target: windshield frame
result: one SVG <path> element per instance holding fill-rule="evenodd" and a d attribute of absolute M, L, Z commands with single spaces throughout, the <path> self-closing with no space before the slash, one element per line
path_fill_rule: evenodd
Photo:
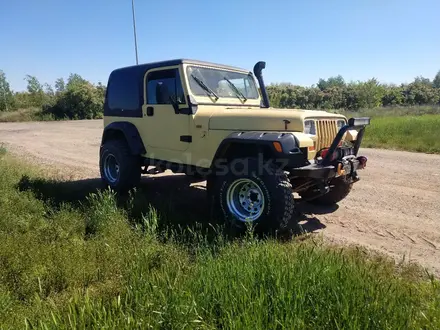
<path fill-rule="evenodd" d="M 200 104 L 223 105 L 256 106 L 260 106 L 261 102 L 261 97 L 259 92 L 258 85 L 254 76 L 251 72 L 243 70 L 234 70 L 229 68 L 225 68 L 212 66 L 208 66 L 188 63 L 189 64 L 184 65 L 184 74 L 187 86 L 188 93 L 194 97 L 196 101 Z M 206 93 L 197 93 L 194 91 L 192 85 L 197 84 L 193 79 L 192 83 L 191 80 L 192 68 L 196 68 L 214 70 L 227 73 L 236 73 L 245 76 L 249 77 L 255 89 L 255 98 L 249 97 L 253 95 L 245 95 L 246 99 L 239 98 L 234 92 L 231 96 L 218 95 L 219 97 L 217 100 L 211 96 Z M 204 82 L 211 88 L 205 81 Z"/>

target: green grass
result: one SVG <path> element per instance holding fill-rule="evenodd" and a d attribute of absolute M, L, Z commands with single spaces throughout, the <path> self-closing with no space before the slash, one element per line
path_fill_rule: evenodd
<path fill-rule="evenodd" d="M 367 109 L 356 112 L 340 112 L 348 118 L 367 116 L 372 118 L 371 125 L 367 128 L 362 145 L 364 147 L 390 149 L 429 153 L 440 153 L 440 106 L 418 106 L 416 107 L 401 107 L 385 108 Z"/>
<path fill-rule="evenodd" d="M 52 115 L 48 114 L 43 114 L 40 108 L 28 108 L 26 109 L 20 109 L 15 111 L 11 111 L 5 112 L 7 111 L 0 112 L 0 122 L 20 122 L 41 121 L 50 121 L 55 120 Z"/>
<path fill-rule="evenodd" d="M 383 148 L 430 153 L 440 153 L 440 115 L 430 115 L 412 116 L 411 115 L 399 117 L 373 117 L 371 124 L 366 131 L 363 142 L 363 147 Z"/>
<path fill-rule="evenodd" d="M 274 238 L 257 239 L 250 230 L 243 236 L 234 238 L 220 227 L 203 222 L 209 215 L 195 212 L 206 202 L 199 197 L 197 203 L 190 200 L 186 191 L 176 196 L 168 196 L 171 207 L 151 198 L 155 208 L 149 206 L 142 191 L 123 198 L 101 189 L 92 182 L 67 183 L 48 179 L 41 171 L 22 164 L 3 152 L 0 156 L 0 275 L 0 329 L 69 329 L 74 328 L 105 329 L 174 329 L 178 328 L 205 329 L 225 328 L 230 329 L 341 329 L 435 329 L 440 327 L 440 283 L 417 267 L 406 263 L 398 264 L 380 255 L 372 254 L 360 248 L 343 248 L 330 246 L 317 239 L 298 238 L 282 243 Z M 181 212 L 184 203 L 191 213 Z M 150 182 L 147 189 L 154 189 L 154 182 Z"/>

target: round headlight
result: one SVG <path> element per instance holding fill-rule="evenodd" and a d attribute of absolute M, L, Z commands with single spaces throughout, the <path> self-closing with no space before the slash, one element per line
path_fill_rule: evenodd
<path fill-rule="evenodd" d="M 307 134 L 316 135 L 316 125 L 314 120 L 305 120 L 304 123 L 304 133 Z"/>
<path fill-rule="evenodd" d="M 347 125 L 346 124 L 345 120 L 337 120 L 337 127 L 339 131 L 343 126 Z"/>

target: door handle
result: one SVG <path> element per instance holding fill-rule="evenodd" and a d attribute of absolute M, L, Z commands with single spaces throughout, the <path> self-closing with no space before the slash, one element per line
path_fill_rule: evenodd
<path fill-rule="evenodd" d="M 147 116 L 153 116 L 154 114 L 154 108 L 150 106 L 148 107 L 147 108 Z"/>

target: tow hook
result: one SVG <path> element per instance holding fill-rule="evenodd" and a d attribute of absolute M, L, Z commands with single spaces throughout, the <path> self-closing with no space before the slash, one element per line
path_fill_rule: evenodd
<path fill-rule="evenodd" d="M 340 162 L 339 164 L 338 162 L 337 171 L 338 176 L 342 176 L 346 174 L 345 173 L 344 166 L 342 162 Z"/>
<path fill-rule="evenodd" d="M 302 196 L 302 201 L 306 201 L 305 202 L 313 200 L 326 194 L 330 191 L 330 188 L 328 184 L 325 184 L 320 182 L 318 183 L 317 184 L 317 188 L 320 190 L 316 194 L 310 197 L 304 198 Z"/>
<path fill-rule="evenodd" d="M 328 185 L 320 184 L 319 187 L 320 192 L 320 196 L 327 194 L 330 190 L 330 187 Z"/>
<path fill-rule="evenodd" d="M 360 156 L 356 159 L 359 161 L 359 165 L 358 168 L 360 169 L 364 169 L 366 167 L 367 161 L 367 157 L 363 156 Z"/>
<path fill-rule="evenodd" d="M 352 183 L 358 182 L 360 179 L 360 178 L 357 174 L 357 172 L 355 172 L 351 175 L 352 181 Z"/>

